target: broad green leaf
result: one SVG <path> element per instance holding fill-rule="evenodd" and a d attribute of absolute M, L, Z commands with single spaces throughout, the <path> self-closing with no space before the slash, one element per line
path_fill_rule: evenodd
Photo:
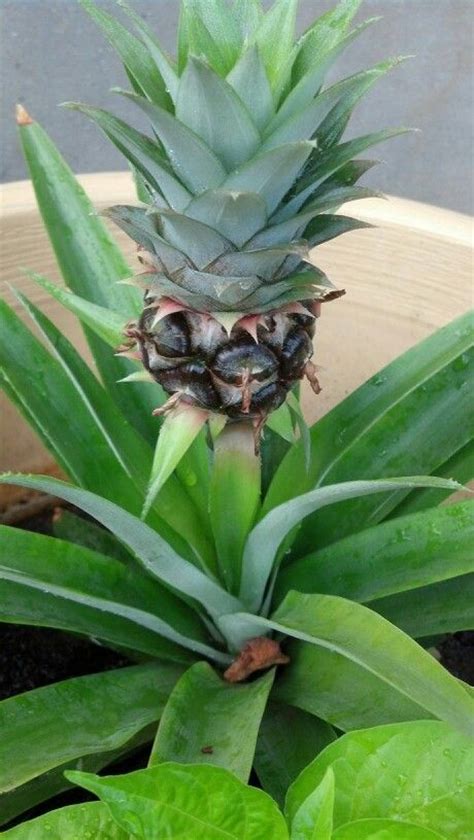
<path fill-rule="evenodd" d="M 110 816 L 110 812 L 106 806 L 98 802 L 92 802 L 67 807 L 51 812 L 19 825 L 2 834 L 4 840 L 92 840 L 129 840 L 130 835 L 118 826 Z"/>
<path fill-rule="evenodd" d="M 231 592 L 238 593 L 241 573 L 242 554 L 247 536 L 257 517 L 260 503 L 261 470 L 259 457 L 255 453 L 255 443 L 251 425 L 246 422 L 227 426 L 215 442 L 213 467 L 211 477 L 209 504 L 211 523 L 216 545 L 220 570 L 227 589 Z"/>
<path fill-rule="evenodd" d="M 287 404 L 285 402 L 280 408 L 269 416 L 266 422 L 266 426 L 285 440 L 290 443 L 295 443 L 295 433 L 290 410 Z"/>
<path fill-rule="evenodd" d="M 118 5 L 122 7 L 131 19 L 140 35 L 163 80 L 167 94 L 170 96 L 174 103 L 176 103 L 177 92 L 179 84 L 179 78 L 172 63 L 165 54 L 153 32 L 145 22 L 125 0 L 118 0 Z M 161 102 L 154 95 L 148 98 L 150 98 L 158 104 L 162 104 L 166 107 L 167 101 L 164 97 Z"/>
<path fill-rule="evenodd" d="M 261 603 L 268 580 L 277 562 L 278 549 L 287 535 L 309 514 L 340 501 L 392 491 L 402 488 L 421 486 L 436 486 L 454 489 L 460 489 L 458 484 L 447 480 L 425 477 L 414 477 L 362 482 L 348 482 L 318 489 L 293 499 L 276 508 L 266 515 L 251 532 L 245 546 L 242 570 L 242 582 L 239 597 L 255 612 Z"/>
<path fill-rule="evenodd" d="M 333 840 L 446 840 L 439 833 L 415 824 L 402 822 L 397 819 L 392 820 L 376 819 L 367 819 L 348 823 L 338 829 L 332 836 Z"/>
<path fill-rule="evenodd" d="M 294 707 L 281 703 L 269 701 L 265 710 L 259 730 L 254 763 L 259 780 L 264 790 L 268 793 L 283 807 L 285 796 L 289 786 L 316 755 L 337 737 L 335 732 L 328 724 L 314 716 Z"/>
<path fill-rule="evenodd" d="M 176 176 L 169 162 L 162 152 L 160 146 L 113 115 L 102 109 L 90 107 L 81 103 L 69 103 L 64 106 L 83 113 L 96 123 L 105 134 L 136 168 L 150 188 L 158 195 L 162 195 L 171 208 L 177 211 L 184 209 L 192 198 L 191 194 Z M 125 276 L 130 276 L 131 272 L 129 269 Z"/>
<path fill-rule="evenodd" d="M 158 720 L 168 697 L 182 671 L 182 667 L 167 663 L 134 666 L 64 681 L 9 698 L 0 704 L 0 718 L 2 725 L 2 738 L 0 746 L 0 792 L 7 792 L 49 770 L 81 756 L 117 749 L 122 746 L 146 726 Z"/>
<path fill-rule="evenodd" d="M 32 272 L 29 277 L 68 310 L 78 317 L 80 321 L 88 327 L 111 348 L 116 349 L 123 343 L 124 330 L 128 319 L 111 309 L 93 303 L 71 292 L 52 283 L 46 277 Z"/>
<path fill-rule="evenodd" d="M 311 431 L 313 456 L 309 473 L 304 472 L 304 452 L 300 443 L 295 445 L 281 464 L 264 503 L 264 512 L 292 497 L 315 487 L 343 480 L 375 476 L 386 477 L 405 471 L 432 473 L 471 439 L 469 415 L 472 407 L 467 382 L 467 354 L 472 344 L 473 331 L 471 314 L 466 314 L 431 336 L 393 362 L 348 397 L 314 425 Z M 388 496 L 381 508 L 377 498 L 339 505 L 319 516 L 310 517 L 303 525 L 296 547 L 300 555 L 314 550 L 316 535 L 318 548 L 378 522 L 385 518 L 400 502 L 399 494 Z"/>
<path fill-rule="evenodd" d="M 242 192 L 218 190 L 210 190 L 193 199 L 186 209 L 186 215 L 203 223 L 216 230 L 223 236 L 240 248 L 260 230 L 265 227 L 267 220 L 267 215 L 265 202 L 262 197 L 252 192 Z"/>
<path fill-rule="evenodd" d="M 438 467 L 436 471 L 439 476 L 452 478 L 464 485 L 468 485 L 474 478 L 474 438 L 450 457 L 445 463 Z M 439 504 L 445 500 L 448 494 L 444 491 L 424 489 L 415 491 L 407 496 L 390 514 L 389 519 L 426 510 Z"/>
<path fill-rule="evenodd" d="M 246 107 L 230 85 L 203 62 L 195 58 L 190 58 L 179 84 L 179 92 L 176 108 L 176 117 L 206 142 L 207 146 L 215 153 L 227 171 L 232 171 L 255 154 L 261 142 L 260 135 Z"/>
<path fill-rule="evenodd" d="M 177 408 L 166 417 L 159 434 L 147 492 L 142 513 L 143 519 L 147 516 L 158 494 L 207 421 L 209 413 L 189 405 L 184 408 Z"/>
<path fill-rule="evenodd" d="M 317 19 L 304 34 L 300 40 L 298 53 L 293 70 L 293 82 L 300 80 L 312 66 L 315 60 L 320 60 L 320 57 L 333 48 L 346 32 L 348 27 L 358 10 L 362 0 L 342 0 L 338 5 Z"/>
<path fill-rule="evenodd" d="M 74 293 L 96 304 L 111 308 L 128 318 L 135 314 L 139 305 L 139 295 L 136 289 L 120 285 L 116 281 L 130 276 L 130 269 L 83 190 L 49 138 L 39 125 L 34 122 L 20 127 L 20 137 L 40 211 L 65 282 Z M 142 385 L 131 385 L 127 390 L 116 383 L 134 369 L 126 360 L 116 358 L 99 338 L 86 329 L 86 335 L 103 382 L 125 417 L 149 440 L 154 425 L 150 414 L 153 409 L 152 394 Z"/>
<path fill-rule="evenodd" d="M 241 29 L 245 41 L 251 41 L 263 16 L 263 10 L 261 4 L 261 0 L 234 0 L 233 9 L 234 15 Z"/>
<path fill-rule="evenodd" d="M 94 753 L 88 756 L 83 755 L 60 765 L 0 796 L 0 824 L 7 824 L 17 817 L 44 802 L 71 788 L 72 784 L 64 776 L 64 771 L 79 769 L 86 772 L 98 773 L 104 768 L 133 755 L 139 749 L 152 740 L 156 726 L 156 722 L 142 729 L 138 734 L 132 737 L 122 746 L 114 750 Z"/>
<path fill-rule="evenodd" d="M 291 824 L 291 840 L 331 840 L 332 836 L 335 789 L 334 771 L 329 766 L 325 775 L 317 787 L 308 795 L 294 815 Z"/>
<path fill-rule="evenodd" d="M 267 73 L 258 48 L 255 44 L 250 44 L 226 79 L 238 95 L 250 113 L 255 124 L 261 133 L 275 113 L 272 93 Z"/>
<path fill-rule="evenodd" d="M 0 609 L 1 621 L 41 624 L 84 634 L 90 634 L 119 646 L 138 650 L 147 654 L 177 661 L 190 661 L 179 646 L 186 645 L 205 656 L 212 655 L 212 649 L 207 646 L 208 636 L 194 612 L 172 593 L 135 569 L 125 567 L 122 563 L 80 546 L 66 543 L 43 535 L 0 526 L 0 543 L 3 548 L 0 569 L 0 585 L 3 597 Z"/>
<path fill-rule="evenodd" d="M 291 666 L 282 670 L 276 683 L 274 694 L 277 699 L 317 716 L 344 731 L 400 721 L 425 719 L 431 716 L 426 710 L 411 701 L 393 687 L 344 656 L 331 650 L 306 643 L 294 641 L 285 646 L 285 652 L 290 656 Z"/>
<path fill-rule="evenodd" d="M 434 721 L 421 721 L 409 723 L 389 725 L 347 734 L 326 748 L 302 773 L 289 791 L 286 804 L 286 815 L 291 819 L 306 798 L 323 779 L 330 766 L 335 776 L 334 828 L 357 820 L 374 819 L 396 819 L 401 823 L 408 822 L 439 833 L 444 837 L 454 840 L 467 840 L 471 835 L 471 811 L 474 780 L 473 744 L 445 723 Z M 359 837 L 356 833 L 348 837 Z"/>
<path fill-rule="evenodd" d="M 158 221 L 161 233 L 166 242 L 179 251 L 187 255 L 198 270 L 205 270 L 207 266 L 230 248 L 230 243 L 215 230 L 210 227 L 183 214 L 178 214 L 168 210 L 157 210 L 152 214 Z"/>
<path fill-rule="evenodd" d="M 227 177 L 222 186 L 224 190 L 243 192 L 251 191 L 259 194 L 266 202 L 268 215 L 274 211 L 294 182 L 295 178 L 304 166 L 314 147 L 313 143 L 306 141 L 290 144 L 255 157 L 236 172 Z"/>
<path fill-rule="evenodd" d="M 151 837 L 188 838 L 192 840 L 263 840 L 288 840 L 288 834 L 284 820 L 273 800 L 260 790 L 245 785 L 232 774 L 221 768 L 200 765 L 190 766 L 169 763 L 159 765 L 124 776 L 99 777 L 84 773 L 68 772 L 68 778 L 99 796 L 108 806 L 113 817 L 121 827 L 144 840 Z"/>
<path fill-rule="evenodd" d="M 418 646 L 416 642 L 376 613 L 363 606 L 338 597 L 327 595 L 306 595 L 291 591 L 269 620 L 245 614 L 235 614 L 219 619 L 219 628 L 239 647 L 258 632 L 258 627 L 271 629 L 341 654 L 370 673 L 378 677 L 412 701 L 440 719 L 450 723 L 464 733 L 471 734 L 474 703 L 457 681 L 428 653 Z"/>
<path fill-rule="evenodd" d="M 98 26 L 102 29 L 110 43 L 118 53 L 127 71 L 144 94 L 152 101 L 166 108 L 171 105 L 165 82 L 149 50 L 143 47 L 143 43 L 128 31 L 119 21 L 89 0 L 81 0 L 82 5 Z"/>
<path fill-rule="evenodd" d="M 440 582 L 411 591 L 390 596 L 371 602 L 371 608 L 388 619 L 414 638 L 421 638 L 438 634 L 451 633 L 463 630 L 471 630 L 474 626 L 474 572 Z"/>
<path fill-rule="evenodd" d="M 396 593 L 403 593 L 474 571 L 472 544 L 474 533 L 474 502 L 469 501 L 388 521 L 334 543 L 319 551 L 290 563 L 282 569 L 277 579 L 275 597 L 278 602 L 291 588 L 298 591 L 333 594 L 364 603 Z M 419 600 L 421 594 L 415 591 L 412 598 Z M 404 593 L 399 600 L 403 604 Z"/>
<path fill-rule="evenodd" d="M 170 161 L 176 175 L 193 194 L 198 194 L 221 185 L 226 176 L 226 171 L 218 158 L 205 142 L 185 125 L 165 110 L 132 93 L 124 94 L 143 110 L 150 120 L 153 128 L 166 150 Z"/>
<path fill-rule="evenodd" d="M 9 474 L 0 475 L 0 483 L 30 487 L 64 499 L 90 515 L 111 531 L 135 554 L 142 565 L 151 575 L 182 594 L 202 604 L 212 614 L 221 614 L 228 610 L 232 611 L 240 607 L 239 601 L 223 590 L 219 585 L 177 554 L 166 541 L 147 525 L 114 504 L 93 494 L 58 480 L 42 477 Z"/>
<path fill-rule="evenodd" d="M 270 673 L 253 682 L 237 685 L 225 682 L 206 663 L 196 663 L 181 677 L 171 695 L 162 716 L 150 760 L 150 765 L 171 761 L 187 764 L 209 764 L 222 767 L 234 773 L 241 781 L 248 782 L 252 767 L 259 728 L 275 673 Z"/>

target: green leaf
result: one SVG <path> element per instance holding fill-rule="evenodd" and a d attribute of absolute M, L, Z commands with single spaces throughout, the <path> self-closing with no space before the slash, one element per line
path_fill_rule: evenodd
<path fill-rule="evenodd" d="M 411 129 L 402 128 L 384 130 L 354 139 L 330 148 L 322 152 L 316 149 L 312 155 L 303 175 L 296 185 L 296 194 L 276 212 L 273 218 L 274 223 L 285 221 L 297 212 L 313 194 L 321 183 L 347 164 L 354 156 L 360 154 L 369 148 L 392 138 L 411 131 Z"/>
<path fill-rule="evenodd" d="M 243 614 L 234 614 L 219 619 L 220 629 L 240 647 L 255 634 L 258 627 L 266 627 L 341 654 L 381 679 L 429 712 L 466 733 L 471 733 L 474 702 L 459 684 L 433 657 L 397 628 L 368 608 L 338 597 L 327 595 L 306 595 L 291 591 L 270 620 Z"/>
<path fill-rule="evenodd" d="M 260 498 L 261 467 L 259 458 L 255 453 L 255 445 L 252 426 L 246 422 L 227 426 L 217 439 L 215 445 L 214 463 L 211 478 L 209 501 L 211 524 L 215 540 L 221 574 L 227 589 L 231 592 L 238 592 L 241 574 L 242 553 L 247 536 L 255 521 L 259 510 Z"/>
<path fill-rule="evenodd" d="M 334 840 L 447 840 L 438 833 L 419 825 L 408 823 L 402 823 L 397 819 L 391 820 L 367 819 L 348 823 L 338 829 L 332 836 Z"/>
<path fill-rule="evenodd" d="M 132 756 L 137 750 L 152 740 L 156 726 L 156 722 L 142 729 L 138 734 L 132 737 L 122 746 L 114 750 L 103 752 L 94 753 L 88 756 L 81 756 L 56 767 L 5 794 L 0 796 L 1 816 L 0 823 L 6 824 L 25 812 L 71 788 L 72 784 L 64 777 L 64 770 L 80 769 L 84 771 L 97 773 L 107 766 Z"/>
<path fill-rule="evenodd" d="M 293 425 L 291 413 L 287 403 L 284 403 L 280 408 L 269 416 L 266 422 L 266 426 L 285 440 L 290 443 L 295 443 L 295 433 Z"/>
<path fill-rule="evenodd" d="M 255 44 L 250 44 L 240 58 L 227 78 L 228 82 L 238 95 L 250 113 L 257 128 L 262 132 L 266 127 L 274 115 L 275 111 L 272 93 L 267 73 L 258 48 Z"/>
<path fill-rule="evenodd" d="M 335 215 L 325 214 L 316 217 L 310 222 L 303 235 L 312 247 L 327 242 L 344 234 L 355 230 L 370 229 L 374 227 L 369 223 L 341 215 Z"/>
<path fill-rule="evenodd" d="M 0 792 L 7 792 L 66 762 L 82 756 L 117 749 L 125 744 L 146 726 L 158 720 L 168 697 L 183 668 L 169 663 L 134 666 L 64 681 L 15 696 L 0 703 L 0 718 L 2 725 L 2 740 L 0 746 Z"/>
<path fill-rule="evenodd" d="M 170 161 L 176 175 L 193 194 L 198 194 L 221 185 L 226 176 L 226 171 L 218 158 L 205 142 L 185 125 L 165 110 L 132 93 L 123 93 L 143 110 L 150 120 L 153 128 L 166 150 Z"/>
<path fill-rule="evenodd" d="M 103 31 L 110 43 L 118 53 L 127 71 L 144 94 L 152 101 L 166 108 L 170 108 L 171 104 L 164 80 L 148 49 L 144 48 L 143 43 L 122 26 L 120 22 L 99 8 L 89 0 L 80 0 L 82 5 L 95 22 Z"/>
<path fill-rule="evenodd" d="M 220 614 L 227 610 L 239 609 L 239 601 L 223 590 L 219 585 L 177 554 L 154 530 L 116 505 L 91 493 L 57 480 L 44 477 L 4 474 L 0 479 L 1 484 L 14 484 L 39 490 L 68 501 L 93 517 L 117 536 L 135 554 L 142 565 L 151 575 L 190 598 L 202 604 L 212 614 Z"/>
<path fill-rule="evenodd" d="M 221 49 L 221 45 L 215 40 L 199 15 L 194 11 L 190 2 L 181 3 L 178 33 L 178 68 L 180 76 L 185 69 L 189 55 L 205 57 L 211 67 L 222 76 L 225 77 L 229 71 L 231 65 Z"/>
<path fill-rule="evenodd" d="M 118 5 L 122 7 L 133 22 L 143 41 L 161 76 L 165 86 L 166 91 L 175 104 L 179 83 L 179 78 L 172 63 L 165 54 L 153 32 L 145 22 L 125 0 L 118 0 Z M 152 96 L 151 99 L 159 104 L 167 105 L 167 99 L 165 98 L 160 102 Z"/>
<path fill-rule="evenodd" d="M 64 336 L 36 309 L 23 298 L 22 299 L 37 322 L 56 343 L 57 359 L 53 358 L 4 301 L 0 301 L 1 328 L 0 333 L 0 366 L 15 402 L 65 471 L 72 479 L 92 490 L 111 496 L 138 514 L 139 498 L 127 465 L 126 452 L 134 453 L 138 466 L 142 460 L 142 450 L 146 446 L 137 435 L 135 444 L 133 430 L 126 429 L 130 439 L 125 439 L 125 429 L 116 408 L 102 387 Z M 125 447 L 120 454 L 120 447 L 125 441 Z"/>
<path fill-rule="evenodd" d="M 218 190 L 209 190 L 192 200 L 186 209 L 186 215 L 203 223 L 216 230 L 223 236 L 240 248 L 258 231 L 265 227 L 267 220 L 266 206 L 262 197 L 252 192 L 242 192 Z"/>
<path fill-rule="evenodd" d="M 189 661 L 190 657 L 178 645 L 162 640 L 161 635 L 166 636 L 166 624 L 170 626 L 169 636 L 180 644 L 189 637 L 204 643 L 208 638 L 203 626 L 191 609 L 155 581 L 111 558 L 103 556 L 86 548 L 41 535 L 0 525 L 0 544 L 2 548 L 2 559 L 0 567 L 0 587 L 2 594 L 0 621 L 48 626 L 94 636 L 107 642 L 151 655 L 179 661 Z"/>
<path fill-rule="evenodd" d="M 474 533 L 474 502 L 469 501 L 392 520 L 350 536 L 310 555 L 292 562 L 282 569 L 277 579 L 275 597 L 278 602 L 291 588 L 298 591 L 333 594 L 364 603 L 393 594 L 401 593 L 474 571 L 472 544 Z M 415 590 L 413 597 L 418 601 L 420 596 Z"/>
<path fill-rule="evenodd" d="M 196 663 L 180 679 L 170 697 L 162 717 L 150 759 L 150 765 L 171 761 L 187 764 L 209 764 L 222 767 L 232 772 L 243 782 L 248 782 L 251 771 L 260 724 L 274 676 L 272 672 L 251 683 L 236 685 L 225 682 L 206 663 Z"/>
<path fill-rule="evenodd" d="M 342 0 L 337 6 L 317 19 L 304 34 L 300 40 L 298 53 L 293 70 L 293 83 L 300 80 L 311 68 L 315 60 L 318 61 L 327 52 L 332 49 L 343 36 L 361 4 L 361 0 Z"/>
<path fill-rule="evenodd" d="M 166 418 L 161 428 L 158 439 L 146 497 L 142 513 L 142 519 L 146 518 L 158 494 L 181 460 L 207 421 L 209 413 L 191 406 L 174 409 Z"/>
<path fill-rule="evenodd" d="M 425 709 L 409 700 L 406 696 L 361 666 L 332 650 L 301 642 L 294 641 L 284 647 L 291 660 L 291 667 L 282 670 L 274 689 L 275 698 L 319 717 L 344 731 L 400 721 L 425 719 L 431 716 Z"/>
<path fill-rule="evenodd" d="M 287 145 L 257 156 L 228 177 L 222 185 L 224 190 L 247 192 L 251 191 L 259 194 L 266 202 L 268 215 L 272 213 L 293 184 L 295 179 L 307 160 L 314 146 L 311 142 L 306 141 Z"/>
<path fill-rule="evenodd" d="M 412 636 L 418 638 L 464 630 L 471 630 L 474 626 L 474 573 L 467 574 L 407 592 L 390 596 L 371 602 L 371 608 Z"/>
<path fill-rule="evenodd" d="M 142 838 L 166 836 L 170 838 L 188 838 L 192 840 L 265 840 L 289 840 L 286 825 L 274 802 L 260 790 L 246 786 L 232 774 L 221 768 L 206 766 L 186 766 L 171 763 L 160 765 L 123 776 L 100 777 L 78 772 L 68 772 L 68 778 L 99 796 L 106 802 L 114 819 L 127 831 Z"/>
<path fill-rule="evenodd" d="M 30 278 L 68 310 L 78 317 L 80 321 L 88 327 L 111 348 L 117 349 L 123 341 L 124 330 L 128 319 L 110 309 L 93 303 L 69 291 L 54 284 L 45 277 L 35 273 L 29 273 Z"/>
<path fill-rule="evenodd" d="M 136 313 L 139 302 L 138 291 L 129 287 L 118 285 L 116 281 L 130 276 L 130 269 L 83 190 L 49 138 L 37 123 L 20 126 L 20 136 L 39 208 L 65 282 L 74 293 L 94 303 L 113 309 L 128 318 Z M 130 423 L 149 439 L 154 428 L 151 413 L 153 409 L 152 396 L 143 385 L 133 385 L 126 389 L 116 383 L 133 370 L 129 362 L 114 357 L 100 339 L 86 329 L 87 337 L 102 379 L 111 395 Z"/>
<path fill-rule="evenodd" d="M 62 508 L 55 511 L 52 526 L 54 536 L 58 539 L 93 550 L 101 554 L 115 559 L 126 565 L 134 563 L 132 556 L 122 543 L 117 540 L 110 532 L 92 522 L 77 515 L 68 510 Z"/>
<path fill-rule="evenodd" d="M 259 780 L 264 790 L 268 793 L 283 807 L 285 796 L 289 786 L 316 755 L 337 737 L 334 730 L 322 720 L 299 709 L 280 703 L 270 701 L 267 705 L 260 726 L 256 748 L 255 767 Z"/>
<path fill-rule="evenodd" d="M 231 171 L 254 155 L 259 147 L 261 140 L 260 135 L 247 109 L 232 87 L 203 62 L 192 57 L 188 62 L 180 82 L 175 116 L 206 142 L 207 146 L 214 152 L 227 171 Z"/>
<path fill-rule="evenodd" d="M 93 802 L 63 808 L 43 815 L 17 826 L 2 834 L 4 840 L 88 840 L 92 838 L 96 840 L 129 840 L 130 835 L 119 827 L 111 818 L 108 808 L 101 803 Z"/>
<path fill-rule="evenodd" d="M 474 780 L 474 766 L 472 749 L 463 736 L 444 723 L 433 721 L 422 721 L 410 723 L 390 725 L 347 734 L 326 748 L 300 776 L 289 791 L 286 806 L 287 816 L 291 819 L 305 800 L 324 777 L 329 767 L 333 769 L 335 780 L 334 829 L 358 820 L 375 819 L 395 819 L 402 825 L 406 822 L 434 831 L 451 840 L 468 840 L 471 832 L 471 809 Z M 350 833 L 348 837 L 367 837 L 365 833 Z M 417 834 L 407 834 L 415 840 Z M 343 832 L 334 836 L 346 837 Z"/>
<path fill-rule="evenodd" d="M 251 41 L 263 16 L 263 11 L 261 5 L 261 0 L 234 0 L 233 8 L 234 16 L 239 24 L 245 41 Z"/>
<path fill-rule="evenodd" d="M 300 443 L 295 445 L 280 466 L 264 504 L 264 513 L 283 501 L 314 487 L 348 479 L 391 476 L 398 472 L 433 472 L 471 439 L 470 413 L 472 408 L 467 381 L 468 351 L 472 344 L 473 329 L 471 317 L 468 313 L 428 338 L 393 362 L 338 405 L 311 429 L 313 455 L 309 473 L 305 474 L 303 449 Z M 388 496 L 382 508 L 377 498 L 339 505 L 319 516 L 310 517 L 303 525 L 297 548 L 299 555 L 314 550 L 316 533 L 318 548 L 378 522 L 385 518 L 401 501 L 399 494 Z"/>
<path fill-rule="evenodd" d="M 172 209 L 179 211 L 185 208 L 193 196 L 175 175 L 171 165 L 163 154 L 158 143 L 153 141 L 107 111 L 82 104 L 83 103 L 63 103 L 67 107 L 85 114 L 99 126 L 108 138 L 118 149 L 136 168 L 153 191 L 163 196 Z M 127 274 L 122 276 L 130 276 L 132 271 L 128 270 Z"/>
<path fill-rule="evenodd" d="M 219 56 L 224 64 L 222 74 L 225 75 L 230 70 L 237 59 L 241 48 L 242 36 L 236 21 L 225 3 L 220 0 L 183 0 L 183 10 L 188 16 L 192 31 L 197 21 L 201 22 L 201 27 L 206 31 L 212 39 L 210 43 L 206 41 L 202 43 L 196 42 L 191 38 L 190 51 L 196 55 L 200 55 L 201 50 L 212 65 L 215 49 L 208 50 L 212 43 L 218 46 Z M 201 28 L 195 30 L 201 34 Z M 197 46 L 198 50 L 192 49 Z"/>
<path fill-rule="evenodd" d="M 474 478 L 474 438 L 457 451 L 443 464 L 438 467 L 436 471 L 440 477 L 450 477 L 464 485 L 468 485 Z M 412 492 L 390 513 L 389 518 L 393 518 L 429 509 L 443 502 L 449 494 L 445 491 L 425 489 Z"/>
<path fill-rule="evenodd" d="M 374 71 L 363 71 L 351 77 L 344 79 L 328 88 L 321 93 L 320 90 L 328 71 L 344 49 L 366 28 L 372 24 L 375 19 L 370 19 L 359 26 L 330 51 L 322 56 L 320 61 L 314 63 L 311 69 L 290 92 L 267 128 L 265 147 L 271 147 L 294 140 L 310 138 L 315 132 L 318 125 L 343 95 L 360 89 L 360 95 L 363 95 L 365 82 Z"/>
<path fill-rule="evenodd" d="M 296 13 L 298 4 L 297 0 L 277 0 L 261 21 L 255 37 L 273 90 L 278 100 L 278 95 L 286 82 L 291 70 L 291 66 L 288 62 L 288 56 L 292 57 L 295 33 Z"/>
<path fill-rule="evenodd" d="M 335 787 L 334 771 L 329 766 L 325 775 L 319 784 L 314 790 L 303 802 L 294 815 L 291 824 L 291 840 L 331 840 L 332 836 Z"/>
<path fill-rule="evenodd" d="M 263 597 L 268 580 L 277 562 L 278 550 L 284 539 L 301 520 L 317 510 L 343 500 L 392 491 L 402 488 L 420 486 L 437 486 L 455 489 L 460 487 L 455 482 L 427 477 L 414 477 L 385 480 L 360 482 L 350 482 L 321 488 L 295 498 L 272 510 L 255 527 L 248 537 L 244 552 L 240 597 L 252 611 L 257 611 Z"/>

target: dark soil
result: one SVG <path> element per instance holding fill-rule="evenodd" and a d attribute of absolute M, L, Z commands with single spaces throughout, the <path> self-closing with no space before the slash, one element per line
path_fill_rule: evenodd
<path fill-rule="evenodd" d="M 441 655 L 441 662 L 452 674 L 470 685 L 474 686 L 474 631 L 462 631 L 446 637 L 445 640 L 438 645 L 438 649 Z"/>

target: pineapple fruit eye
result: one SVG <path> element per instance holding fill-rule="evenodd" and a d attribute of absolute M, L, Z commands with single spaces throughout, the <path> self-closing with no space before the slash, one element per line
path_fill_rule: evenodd
<path fill-rule="evenodd" d="M 229 384 L 242 385 L 245 380 L 263 382 L 276 375 L 278 371 L 278 361 L 274 354 L 267 348 L 261 345 L 256 345 L 255 341 L 243 339 L 237 344 L 230 344 L 220 349 L 217 353 L 212 364 L 212 370 L 220 379 Z"/>
<path fill-rule="evenodd" d="M 283 377 L 288 380 L 301 378 L 305 366 L 311 358 L 313 354 L 313 347 L 311 339 L 306 331 L 300 327 L 296 327 L 291 330 L 287 336 L 281 351 L 280 358 L 280 370 Z"/>

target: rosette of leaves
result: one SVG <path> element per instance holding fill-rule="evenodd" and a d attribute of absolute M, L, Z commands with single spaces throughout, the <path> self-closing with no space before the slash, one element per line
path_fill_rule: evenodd
<path fill-rule="evenodd" d="M 21 113 L 20 134 L 39 206 L 67 287 L 59 289 L 42 276 L 35 279 L 81 318 L 98 372 L 93 371 L 64 334 L 22 294 L 18 297 L 36 327 L 33 333 L 5 302 L 1 304 L 0 382 L 53 455 L 69 481 L 7 474 L 0 481 L 45 491 L 83 510 L 95 523 L 66 512 L 55 525 L 55 538 L 1 527 L 0 621 L 57 628 L 87 636 L 130 655 L 130 667 L 66 681 L 5 700 L 1 705 L 0 785 L 2 821 L 7 821 L 69 786 L 63 771 L 79 767 L 94 773 L 152 740 L 159 721 L 151 761 L 214 764 L 247 781 L 254 767 L 263 787 L 280 799 L 306 763 L 342 732 L 389 723 L 434 717 L 465 733 L 471 729 L 473 698 L 425 649 L 436 636 L 473 627 L 472 501 L 438 506 L 473 475 L 472 402 L 467 384 L 473 332 L 470 316 L 460 318 L 387 367 L 308 430 L 302 422 L 296 397 L 273 414 L 267 426 L 261 456 L 256 454 L 251 423 L 234 423 L 224 429 L 195 412 L 193 425 L 178 412 L 161 426 L 151 411 L 167 399 L 157 384 L 143 383 L 129 360 L 115 355 L 125 321 L 142 308 L 137 289 L 117 282 L 133 273 L 44 130 Z M 132 76 L 133 37 L 113 22 L 110 31 Z M 340 10 L 314 26 L 342 38 L 348 22 Z"/>

